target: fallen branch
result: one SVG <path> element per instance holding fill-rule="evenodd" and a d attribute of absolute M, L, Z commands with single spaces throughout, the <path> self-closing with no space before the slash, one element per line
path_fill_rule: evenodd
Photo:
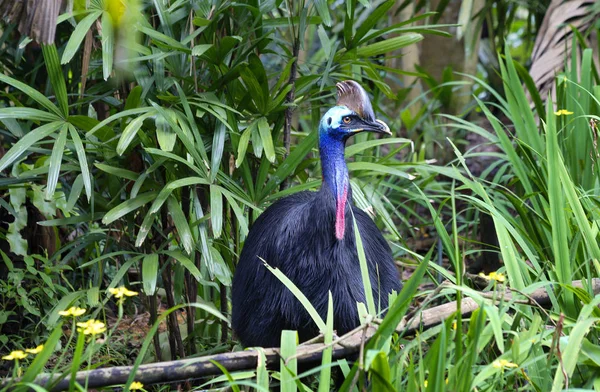
<path fill-rule="evenodd" d="M 257 367 L 259 355 L 255 349 L 238 352 L 226 353 L 196 358 L 154 363 L 142 365 L 137 369 L 135 380 L 145 384 L 166 383 L 217 375 L 223 373 L 212 361 L 218 362 L 230 372 L 253 369 Z M 402 320 L 397 330 L 406 336 L 438 325 L 453 315 L 457 309 L 457 302 L 450 302 L 421 312 L 409 320 Z M 88 388 L 97 388 L 114 385 L 125 384 L 134 367 L 131 366 L 119 366 L 77 372 L 76 381 L 83 385 L 88 378 Z M 355 330 L 339 338 L 333 349 L 333 359 L 345 358 L 357 353 L 361 349 L 361 345 L 372 336 L 377 329 L 373 327 L 367 328 L 362 327 Z M 321 362 L 322 350 L 328 346 L 321 343 L 300 345 L 297 349 L 297 358 L 299 363 L 308 364 L 317 364 Z M 522 295 L 527 299 L 518 301 L 520 304 L 524 302 L 533 306 L 542 306 L 550 304 L 550 297 L 546 289 L 541 288 L 528 295 Z M 269 348 L 264 350 L 268 368 L 275 368 L 279 366 L 280 356 L 278 348 Z M 471 298 L 462 299 L 461 310 L 463 316 L 468 316 L 480 306 Z M 508 290 L 493 296 L 489 293 L 481 293 L 488 299 L 510 301 L 514 295 Z M 59 380 L 53 391 L 67 390 L 69 386 L 69 379 Z M 49 375 L 40 375 L 34 380 L 37 385 L 46 385 L 50 380 Z M 594 294 L 600 294 L 600 279 L 592 279 L 591 288 Z M 572 287 L 583 288 L 582 281 L 573 281 Z M 8 386 L 12 379 L 8 379 L 0 383 L 0 387 Z"/>

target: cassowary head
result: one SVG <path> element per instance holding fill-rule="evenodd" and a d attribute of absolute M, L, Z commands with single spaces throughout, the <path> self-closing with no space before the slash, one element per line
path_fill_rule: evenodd
<path fill-rule="evenodd" d="M 391 135 L 389 128 L 383 121 L 375 119 L 374 114 L 370 100 L 365 90 L 355 81 L 348 80 L 337 84 L 338 98 L 337 105 L 329 110 L 323 117 L 321 121 L 320 128 L 321 135 L 325 134 L 331 138 L 344 141 L 349 137 L 357 133 L 367 131 L 387 134 Z"/>

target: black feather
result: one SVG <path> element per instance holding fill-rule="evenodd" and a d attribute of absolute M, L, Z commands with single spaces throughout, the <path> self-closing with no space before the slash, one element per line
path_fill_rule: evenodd
<path fill-rule="evenodd" d="M 259 257 L 263 258 L 270 266 L 279 268 L 306 295 L 324 320 L 327 312 L 328 291 L 331 289 L 335 312 L 334 327 L 340 336 L 359 325 L 356 302 L 366 303 L 353 231 L 350 207 L 346 208 L 346 237 L 340 241 L 335 237 L 335 199 L 328 187 L 324 186 L 319 192 L 302 192 L 277 201 L 262 214 L 255 223 L 247 239 L 234 277 L 232 291 L 233 313 L 232 317 L 234 331 L 244 346 L 279 347 L 281 330 L 298 330 L 300 340 L 304 341 L 318 335 L 319 331 L 307 312 L 293 295 L 263 264 Z M 389 246 L 370 217 L 360 209 L 352 207 L 362 240 L 367 261 L 375 300 L 384 310 L 388 305 L 388 294 L 393 290 L 399 291 L 401 287 L 398 271 L 395 267 Z"/>

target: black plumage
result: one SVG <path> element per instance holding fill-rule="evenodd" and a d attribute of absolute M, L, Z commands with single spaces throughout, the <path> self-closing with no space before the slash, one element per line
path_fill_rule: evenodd
<path fill-rule="evenodd" d="M 334 327 L 340 336 L 359 325 L 357 302 L 366 303 L 361 276 L 352 221 L 353 212 L 363 243 L 375 302 L 382 310 L 388 307 L 388 292 L 400 290 L 401 284 L 389 246 L 377 227 L 366 213 L 351 205 L 351 193 L 343 151 L 346 140 L 353 134 L 362 131 L 389 133 L 387 126 L 375 119 L 366 93 L 356 82 L 348 81 L 338 85 L 339 100 L 337 106 L 328 111 L 321 121 L 319 144 L 324 176 L 323 185 L 318 192 L 301 192 L 279 200 L 262 213 L 254 224 L 247 238 L 234 276 L 232 292 L 233 328 L 243 345 L 270 347 L 279 346 L 280 332 L 284 329 L 298 330 L 301 342 L 319 334 L 317 327 L 299 301 L 263 264 L 261 258 L 273 267 L 279 268 L 307 297 L 322 317 L 326 317 L 329 290 L 332 294 L 334 309 Z"/>

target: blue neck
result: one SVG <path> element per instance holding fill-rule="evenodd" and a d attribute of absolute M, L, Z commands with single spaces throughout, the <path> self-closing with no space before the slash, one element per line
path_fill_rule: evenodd
<path fill-rule="evenodd" d="M 332 137 L 325 133 L 321 133 L 319 137 L 319 148 L 322 168 L 323 180 L 323 186 L 328 186 L 336 198 L 342 197 L 345 189 L 349 191 L 349 180 L 348 171 L 344 157 L 344 151 L 345 145 L 344 141 Z"/>
<path fill-rule="evenodd" d="M 328 188 L 333 194 L 335 201 L 335 237 L 340 241 L 344 239 L 346 228 L 345 212 L 347 203 L 350 198 L 351 191 L 349 181 L 348 170 L 344 158 L 344 142 L 342 138 L 336 137 L 324 132 L 320 132 L 319 142 L 319 146 L 322 166 L 323 180 L 322 190 Z"/>

